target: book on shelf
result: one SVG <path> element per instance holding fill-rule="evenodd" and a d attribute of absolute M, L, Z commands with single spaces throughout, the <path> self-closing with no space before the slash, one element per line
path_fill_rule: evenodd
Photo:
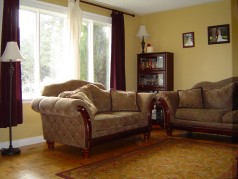
<path fill-rule="evenodd" d="M 140 75 L 139 78 L 139 84 L 142 85 L 157 85 L 155 86 L 159 85 L 159 79 L 158 74 L 148 74 L 144 75 Z"/>

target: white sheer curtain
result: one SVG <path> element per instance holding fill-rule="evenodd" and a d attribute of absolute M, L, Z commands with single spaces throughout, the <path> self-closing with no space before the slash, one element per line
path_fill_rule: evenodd
<path fill-rule="evenodd" d="M 68 24 L 69 42 L 69 56 L 70 60 L 74 65 L 72 66 L 75 66 L 75 72 L 76 72 L 75 76 L 78 78 L 80 78 L 80 72 L 79 68 L 80 62 L 79 50 L 80 38 L 81 31 L 82 17 L 82 11 L 79 6 L 79 4 L 80 0 L 68 0 Z"/>

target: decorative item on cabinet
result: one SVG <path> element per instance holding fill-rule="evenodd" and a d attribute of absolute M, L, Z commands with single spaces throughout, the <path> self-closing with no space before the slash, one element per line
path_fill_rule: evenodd
<path fill-rule="evenodd" d="M 148 53 L 152 53 L 153 51 L 153 46 L 151 44 L 147 44 L 147 47 L 146 52 Z"/>

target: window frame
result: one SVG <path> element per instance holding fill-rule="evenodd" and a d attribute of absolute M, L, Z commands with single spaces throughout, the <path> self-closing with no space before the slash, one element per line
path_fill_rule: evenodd
<path fill-rule="evenodd" d="M 20 0 L 20 10 L 22 6 L 23 7 L 27 7 L 28 9 L 32 7 L 33 8 L 41 9 L 42 13 L 44 10 L 49 11 L 54 11 L 54 14 L 58 12 L 61 13 L 65 13 L 67 16 L 67 7 L 54 4 L 46 3 L 47 2 L 42 2 L 35 0 Z M 83 15 L 82 17 L 83 21 L 84 19 L 88 20 L 87 19 L 91 20 L 96 21 L 102 24 L 109 25 L 111 26 L 111 21 L 112 23 L 111 17 L 109 17 L 101 15 L 88 12 L 83 11 Z M 27 99 L 22 99 L 24 103 L 28 103 L 32 101 L 33 100 L 29 98 Z M 110 54 L 111 50 L 109 47 L 109 52 Z M 110 74 L 110 70 L 109 68 L 109 72 Z M 109 77 L 110 79 L 110 75 L 109 73 Z M 109 67 L 110 69 L 110 64 Z M 1 1 L 3 0 L 0 0 Z"/>

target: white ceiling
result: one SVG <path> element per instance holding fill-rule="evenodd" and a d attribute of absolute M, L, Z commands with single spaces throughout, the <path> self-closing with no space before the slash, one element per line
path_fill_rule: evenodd
<path fill-rule="evenodd" d="M 105 6 L 114 8 L 118 10 L 122 10 L 131 13 L 138 15 L 142 15 L 163 11 L 174 9 L 191 6 L 200 4 L 204 3 L 208 3 L 218 1 L 222 1 L 220 0 L 87 0 L 96 4 L 105 5 Z"/>

